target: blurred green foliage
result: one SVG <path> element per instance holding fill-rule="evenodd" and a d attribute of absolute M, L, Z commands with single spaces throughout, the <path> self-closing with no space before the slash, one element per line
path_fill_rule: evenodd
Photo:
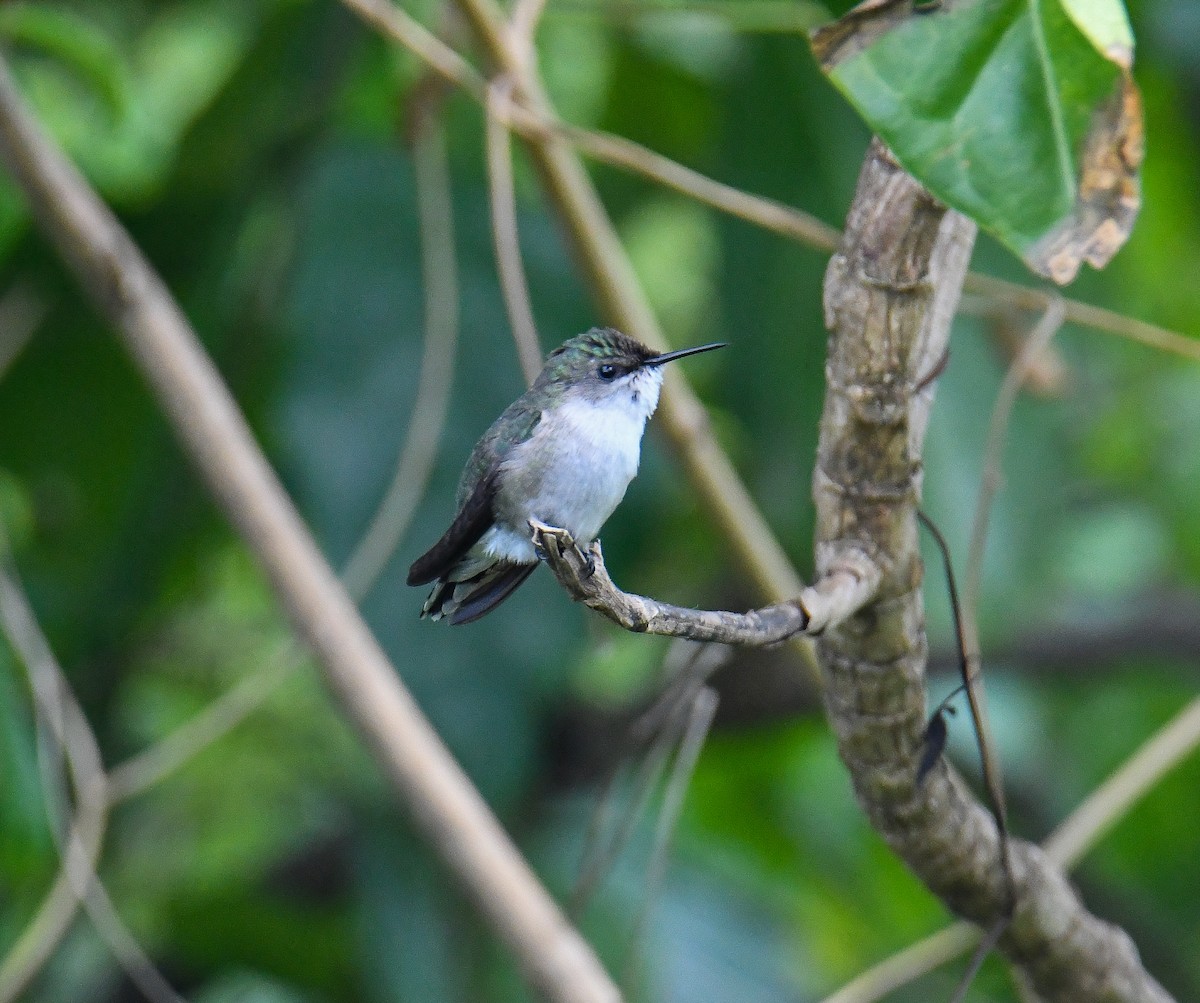
<path fill-rule="evenodd" d="M 120 214 L 194 321 L 332 561 L 345 559 L 386 486 L 407 424 L 422 347 L 422 285 L 411 160 L 399 128 L 421 71 L 334 4 L 283 0 L 63 1 L 0 7 L 0 32 L 36 111 Z M 300 666 L 244 724 L 114 814 L 100 870 L 119 912 L 173 984 L 201 1003 L 527 999 L 511 961 L 452 888 L 325 694 L 312 666 Z M 1070 376 L 1060 396 L 1018 402 L 988 552 L 981 609 L 993 720 L 1020 834 L 1041 837 L 1196 691 L 1197 624 L 1175 649 L 1154 633 L 1168 613 L 1197 609 L 1200 561 L 1200 367 L 1093 331 L 1066 329 L 1057 342 Z M 32 288 L 49 313 L 0 380 L 0 511 L 43 624 L 83 703 L 110 766 L 152 745 L 239 681 L 274 664 L 287 629 L 259 574 L 208 501 L 130 364 L 31 226 L 8 181 L 0 183 L 1 289 Z M 446 100 L 464 324 L 450 422 L 429 491 L 404 545 L 364 608 L 408 685 L 537 868 L 559 894 L 568 891 L 595 789 L 582 749 L 614 750 L 616 730 L 589 729 L 652 687 L 665 647 L 585 618 L 542 573 L 493 616 L 461 630 L 416 621 L 421 595 L 402 584 L 406 565 L 445 527 L 460 466 L 476 437 L 521 387 L 491 259 L 479 108 L 455 94 Z M 943 911 L 866 828 L 818 712 L 776 705 L 769 714 L 720 720 L 691 786 L 666 883 L 634 967 L 637 999 L 811 1000 L 945 921 Z M 849 202 L 868 133 L 818 71 L 791 19 L 819 20 L 814 8 L 756 3 L 672 4 L 666 13 L 590 0 L 551 3 L 540 40 L 548 87 L 568 119 L 628 135 L 732 184 L 800 206 L 837 225 Z M 799 568 L 811 569 L 809 483 L 822 390 L 821 255 L 606 168 L 594 171 L 673 344 L 729 339 L 733 348 L 688 365 L 724 443 Z M 1200 331 L 1200 69 L 1197 14 L 1187 0 L 1133 4 L 1150 140 L 1142 221 L 1110 269 L 1077 283 L 1079 296 L 1191 332 Z M 1200 764 L 1193 755 L 1102 840 L 1076 873 L 1087 901 L 1133 934 L 1152 970 L 1181 1000 L 1200 998 L 1200 907 L 1194 880 Z M 625 586 L 678 602 L 738 608 L 756 600 L 669 456 L 651 434 L 639 477 L 604 535 L 611 568 Z M 42 801 L 34 723 L 23 671 L 0 645 L 0 952 L 17 938 L 59 863 Z M 939 393 L 926 456 L 926 502 L 963 559 L 991 401 L 1007 363 L 988 322 L 962 318 Z M 544 348 L 599 321 L 527 164 L 518 159 L 522 242 Z M 87 921 L 78 922 L 28 996 L 34 1001 L 139 999 Z M 650 839 L 639 834 L 583 921 L 613 970 L 625 964 Z M 1056 637 L 1101 633 L 1145 608 L 1142 632 L 1082 668 L 1052 654 Z M 743 657 L 722 683 L 732 694 L 800 671 L 781 654 Z M 949 969 L 895 994 L 894 1000 L 944 999 L 955 977 Z M 930 576 L 929 611 L 934 649 L 950 646 L 942 587 Z M 1002 966 L 990 961 L 974 999 L 1016 999 Z M 984 239 L 976 267 L 1019 279 L 1020 265 Z M 960 721 L 950 749 L 969 773 L 974 760 Z M 409 8 L 433 26 L 443 23 L 434 3 Z"/>
<path fill-rule="evenodd" d="M 1031 4 L 1012 0 L 1002 3 L 924 6 L 915 16 L 896 17 L 904 8 L 879 5 L 878 34 L 863 28 L 844 46 L 837 31 L 823 32 L 814 38 L 814 49 L 834 81 L 908 169 L 939 198 L 970 216 L 1018 253 L 1039 273 L 1063 277 L 1046 267 L 1048 235 L 1069 218 L 1094 184 L 1079 179 L 1088 171 L 1099 173 L 1086 160 L 1090 134 L 1101 131 L 1102 109 L 1117 99 L 1123 72 L 1117 64 L 1129 64 L 1134 43 L 1121 1 Z M 837 36 L 837 46 L 824 40 Z"/>

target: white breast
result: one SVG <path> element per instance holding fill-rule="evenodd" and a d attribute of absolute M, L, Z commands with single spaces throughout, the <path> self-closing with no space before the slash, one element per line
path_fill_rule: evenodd
<path fill-rule="evenodd" d="M 624 400 L 596 404 L 580 397 L 571 398 L 554 409 L 553 418 L 545 417 L 530 440 L 514 448 L 502 468 L 506 468 L 497 499 L 497 524 L 483 542 L 489 552 L 512 559 L 533 560 L 526 520 L 532 518 L 568 529 L 581 545 L 592 541 L 622 499 L 638 468 L 641 442 L 647 419 L 656 401 L 657 392 L 647 401 L 644 392 L 634 407 Z"/>

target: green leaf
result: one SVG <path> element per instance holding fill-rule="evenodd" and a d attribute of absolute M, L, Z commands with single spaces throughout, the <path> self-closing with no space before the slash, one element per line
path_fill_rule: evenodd
<path fill-rule="evenodd" d="M 1140 103 L 1127 71 L 1133 40 L 1118 0 L 1066 8 L 1062 0 L 974 0 L 925 9 L 901 0 L 861 6 L 813 35 L 813 49 L 831 78 L 890 147 L 900 163 L 938 197 L 976 220 L 1022 257 L 1031 268 L 1062 283 L 1073 278 L 1083 260 L 1102 267 L 1125 240 L 1136 216 L 1142 129 Z"/>

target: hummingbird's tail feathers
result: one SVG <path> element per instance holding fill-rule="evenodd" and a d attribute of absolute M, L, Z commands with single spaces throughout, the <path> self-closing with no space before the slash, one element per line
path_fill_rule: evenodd
<path fill-rule="evenodd" d="M 514 564 L 507 566 L 505 570 L 471 591 L 449 618 L 451 625 L 458 625 L 473 622 L 497 607 L 525 581 L 537 566 L 536 564 Z"/>
<path fill-rule="evenodd" d="M 452 524 L 439 541 L 427 552 L 414 562 L 408 573 L 407 584 L 413 586 L 426 584 L 446 575 L 494 523 L 492 504 L 497 485 L 497 478 L 493 475 L 483 478 L 460 508 Z"/>
<path fill-rule="evenodd" d="M 536 567 L 536 563 L 524 564 L 502 561 L 490 565 L 470 578 L 460 581 L 442 579 L 437 582 L 422 609 L 421 616 L 436 620 L 447 618 L 452 625 L 470 623 L 494 609 L 518 588 Z"/>

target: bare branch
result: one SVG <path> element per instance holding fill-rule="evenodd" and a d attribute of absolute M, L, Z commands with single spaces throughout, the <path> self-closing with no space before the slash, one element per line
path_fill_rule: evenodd
<path fill-rule="evenodd" d="M 888 844 L 952 910 L 989 929 L 1010 906 L 996 825 L 943 760 L 919 785 L 916 776 L 924 736 L 926 644 L 915 514 L 920 488 L 921 455 L 933 388 L 925 377 L 942 357 L 974 237 L 974 224 L 936 202 L 896 164 L 877 140 L 864 165 L 841 251 L 831 261 L 826 278 L 826 320 L 831 331 L 828 385 L 814 485 L 817 508 L 818 574 L 845 547 L 862 547 L 868 540 L 884 574 L 877 601 L 817 642 L 826 678 L 826 707 L 861 804 Z M 1165 1001 L 1170 998 L 1143 969 L 1128 935 L 1088 914 L 1056 865 L 1037 846 L 1012 842 L 1012 871 L 1018 895 L 1013 921 L 1000 941 L 1000 950 L 1029 976 L 1038 993 L 1049 1001 Z"/>
<path fill-rule="evenodd" d="M 536 50 L 535 44 L 538 27 L 550 0 L 516 0 L 512 9 L 511 21 L 512 45 L 524 50 L 522 54 L 524 60 L 531 72 L 535 71 Z"/>
<path fill-rule="evenodd" d="M 895 954 L 862 973 L 825 998 L 820 1003 L 875 1003 L 886 998 L 889 994 L 966 952 L 978 943 L 981 931 L 974 925 L 961 921 L 952 924 Z"/>
<path fill-rule="evenodd" d="M 0 616 L 6 636 L 25 664 L 38 711 L 39 737 L 52 739 L 53 751 L 65 758 L 75 795 L 76 811 L 65 838 L 51 825 L 62 859 L 61 871 L 42 907 L 5 962 L 0 979 L 0 998 L 15 998 L 48 959 L 68 928 L 82 901 L 99 934 L 133 982 L 152 1003 L 182 1003 L 180 998 L 121 921 L 97 876 L 96 867 L 107 824 L 107 781 L 95 736 L 52 651 L 15 572 L 8 570 L 0 553 Z M 51 791 L 59 786 L 55 769 L 44 770 L 43 785 L 48 808 L 52 805 Z M 0 552 L 5 543 L 0 529 Z"/>
<path fill-rule="evenodd" d="M 1066 868 L 1072 868 L 1152 787 L 1200 745 L 1200 697 L 1160 729 L 1064 820 L 1042 845 L 1049 860 Z M 978 927 L 959 921 L 918 942 L 866 970 L 821 1003 L 873 1003 L 898 988 L 922 976 L 969 950 L 979 939 Z"/>
<path fill-rule="evenodd" d="M 1008 369 L 993 406 L 984 453 L 984 464 L 979 495 L 974 516 L 964 578 L 963 601 L 964 624 L 968 650 L 978 657 L 979 646 L 977 617 L 987 530 L 992 503 L 1002 484 L 1002 458 L 1009 422 L 1017 397 L 1031 370 L 1061 327 L 1065 316 L 1065 310 L 1061 298 L 1055 298 L 1025 341 L 1021 350 Z"/>
<path fill-rule="evenodd" d="M 20 997 L 66 934 L 93 879 L 107 827 L 107 806 L 103 765 L 95 738 L 36 620 L 16 576 L 5 567 L 6 541 L 0 526 L 0 624 L 13 649 L 24 663 L 35 699 L 39 723 L 44 722 L 54 742 L 65 756 L 78 804 L 60 849 L 62 860 L 61 869 L 41 906 L 0 965 L 0 1001 L 7 1003 Z"/>
<path fill-rule="evenodd" d="M 109 803 L 116 804 L 137 797 L 169 776 L 224 736 L 262 705 L 281 683 L 300 663 L 303 651 L 293 640 L 281 644 L 268 658 L 265 666 L 259 666 L 186 721 L 148 747 L 114 767 L 110 773 L 108 791 Z"/>
<path fill-rule="evenodd" d="M 872 598 L 881 576 L 877 565 L 860 549 L 848 548 L 815 586 L 804 588 L 797 599 L 744 613 L 683 608 L 619 590 L 608 574 L 598 540 L 584 554 L 568 531 L 530 519 L 533 543 L 573 600 L 581 602 L 627 630 L 703 642 L 756 647 L 774 645 L 804 633 L 817 634 L 851 616 Z"/>
<path fill-rule="evenodd" d="M 572 598 L 601 613 L 625 629 L 636 632 L 685 638 L 690 640 L 749 646 L 764 646 L 779 643 L 804 630 L 808 622 L 808 614 L 796 604 L 783 603 L 742 614 L 722 611 L 695 610 L 675 606 L 619 590 L 608 575 L 599 543 L 593 541 L 587 554 L 583 553 L 566 530 L 530 520 L 534 543 L 545 556 L 546 562 Z"/>
<path fill-rule="evenodd" d="M 594 159 L 640 175 L 713 208 L 819 250 L 835 251 L 841 236 L 837 230 L 808 213 L 761 196 L 757 196 L 715 180 L 628 139 L 566 124 L 536 106 L 515 104 L 508 113 L 511 127 L 533 143 L 554 138 L 564 139 Z M 459 55 L 388 0 L 342 0 L 374 28 L 411 51 L 449 81 L 457 85 L 482 104 L 486 99 L 486 85 L 482 77 Z M 1194 360 L 1200 360 L 1200 339 L 1077 300 L 1064 298 L 1065 320 Z M 977 273 L 968 273 L 963 289 L 1007 309 L 1015 306 L 1023 310 L 1044 312 L 1058 295 L 1057 291 L 1035 288 Z M 991 314 L 995 308 L 973 299 L 965 308 Z M 491 36 L 496 44 L 509 49 L 502 21 L 500 30 Z M 513 59 L 528 67 L 514 47 Z"/>
<path fill-rule="evenodd" d="M 517 220 L 510 134 L 497 108 L 507 100 L 512 84 L 508 77 L 502 77 L 489 87 L 485 119 L 487 172 L 490 196 L 492 235 L 501 288 L 512 335 L 526 383 L 531 386 L 542 367 L 543 355 L 538 339 L 520 247 Z"/>
<path fill-rule="evenodd" d="M 105 205 L 35 123 L 19 97 L 6 63 L 0 58 L 0 154 L 29 201 L 37 221 L 125 341 L 214 496 L 263 567 L 296 628 L 320 660 L 331 689 L 375 755 L 421 831 L 520 962 L 528 979 L 552 1000 L 614 1002 L 620 994 L 580 935 L 569 925 L 421 713 L 316 546 L 256 444 L 244 418 L 196 336 L 162 282 Z"/>

